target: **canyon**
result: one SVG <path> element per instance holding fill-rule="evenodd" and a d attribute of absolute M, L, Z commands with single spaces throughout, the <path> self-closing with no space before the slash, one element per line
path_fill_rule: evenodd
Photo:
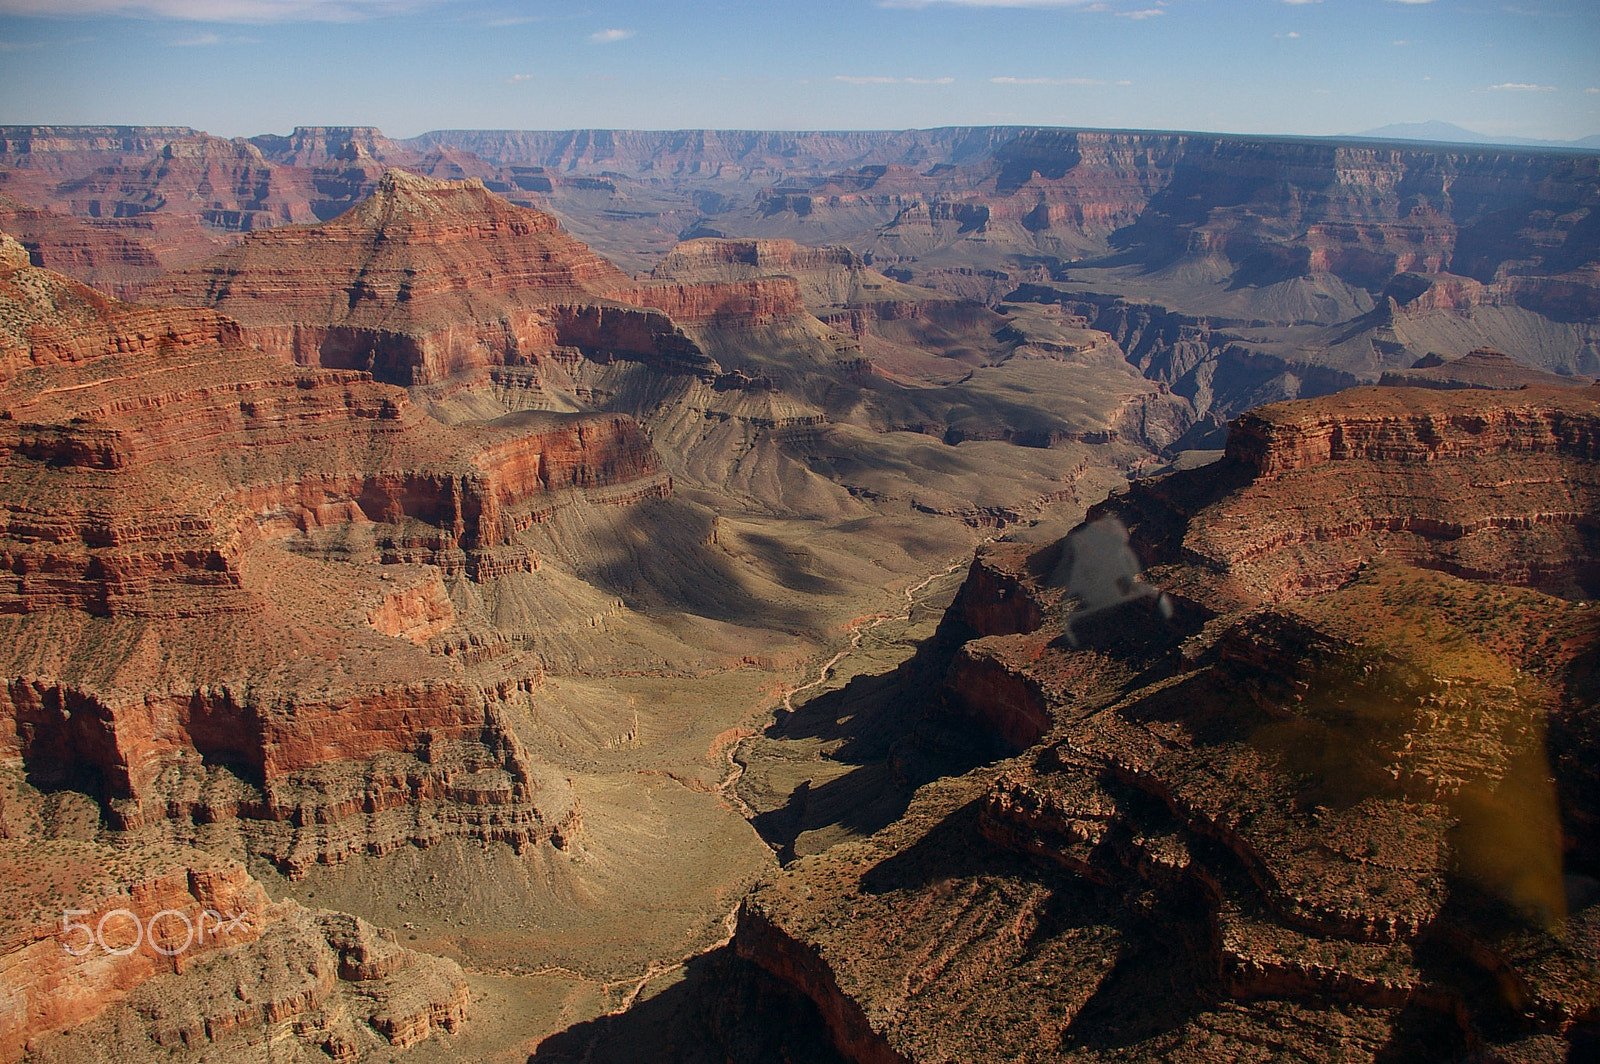
<path fill-rule="evenodd" d="M 874 133 L 439 132 L 401 141 L 359 126 L 229 140 L 178 127 L 0 127 L 0 840 L 11 918 L 0 953 L 0 1060 L 793 1060 L 1410 1059 L 1562 1059 L 1592 1043 L 1600 1011 L 1594 599 L 1600 594 L 1600 384 L 1594 154 L 1157 133 L 983 128 Z"/>

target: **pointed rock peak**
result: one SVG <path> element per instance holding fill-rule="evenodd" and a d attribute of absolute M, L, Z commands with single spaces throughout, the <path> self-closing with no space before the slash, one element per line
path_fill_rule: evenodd
<path fill-rule="evenodd" d="M 483 188 L 482 182 L 476 179 L 458 182 L 429 178 L 396 168 L 390 168 L 383 174 L 376 193 L 389 195 L 429 191 L 445 191 L 455 187 L 472 187 Z"/>
<path fill-rule="evenodd" d="M 450 220 L 469 221 L 473 219 L 488 222 L 515 217 L 521 224 L 537 230 L 558 228 L 553 220 L 540 212 L 518 207 L 490 193 L 479 178 L 456 181 L 429 178 L 399 169 L 390 169 L 385 172 L 372 196 L 332 223 L 369 228 L 424 225 Z"/>

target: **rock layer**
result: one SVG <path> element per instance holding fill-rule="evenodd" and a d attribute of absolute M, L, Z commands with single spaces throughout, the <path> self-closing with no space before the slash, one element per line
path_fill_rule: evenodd
<path fill-rule="evenodd" d="M 1239 418 L 1232 427 L 1224 461 L 1206 475 L 1183 474 L 1131 490 L 1126 505 L 1136 542 L 1148 548 L 1151 559 L 1172 557 L 1222 574 L 1247 597 L 1276 600 L 1339 587 L 1365 560 L 1380 555 L 1474 579 L 1528 585 L 1564 595 L 1593 595 L 1600 550 L 1594 516 L 1600 509 L 1596 475 L 1598 429 L 1593 389 L 1527 389 L 1486 399 L 1471 393 L 1378 388 L 1353 390 L 1320 399 L 1265 407 Z M 1214 486 L 1239 477 L 1246 482 L 1220 498 Z"/>
<path fill-rule="evenodd" d="M 979 556 L 944 625 L 960 646 L 945 681 L 952 709 L 983 722 L 1025 754 L 921 790 L 903 820 L 873 837 L 799 860 L 745 901 L 735 942 L 741 954 L 814 998 L 840 1052 L 859 1061 L 1054 1060 L 1167 1059 L 1185 1045 L 1211 1056 L 1346 1060 L 1565 1057 L 1600 1013 L 1600 979 L 1591 950 L 1600 910 L 1581 888 L 1597 871 L 1592 801 L 1582 796 L 1600 698 L 1593 670 L 1600 625 L 1582 581 L 1592 561 L 1597 398 L 1589 388 L 1439 391 L 1393 387 L 1268 407 L 1236 420 L 1223 462 L 1133 485 L 1091 514 L 1125 522 L 1162 598 L 1125 588 L 1120 606 L 1080 601 L 1086 537 L 1042 547 L 1000 544 Z M 1366 508 L 1394 506 L 1418 517 L 1408 529 L 1365 520 Z M 1483 535 L 1469 579 L 1456 574 L 1461 541 Z M 1564 524 L 1547 520 L 1557 498 L 1578 516 Z M 1458 528 L 1440 506 L 1477 515 Z"/>
<path fill-rule="evenodd" d="M 0 763 L 50 792 L 88 793 L 108 826 L 139 853 L 167 839 L 264 857 L 293 878 L 316 864 L 464 837 L 513 846 L 569 845 L 582 819 L 569 783 L 526 753 L 512 723 L 542 675 L 513 645 L 466 626 L 443 580 L 482 580 L 540 565 L 518 534 L 568 504 L 600 505 L 669 494 L 671 483 L 639 425 L 623 415 L 518 414 L 451 428 L 418 412 L 405 392 L 358 371 L 296 368 L 247 346 L 240 324 L 213 311 L 129 306 L 30 264 L 27 251 L 6 237 L 0 271 L 0 447 L 6 648 Z M 205 962 L 224 983 L 237 968 L 308 973 L 311 980 L 232 1007 L 206 996 L 176 1008 L 193 984 L 162 985 L 159 967 L 116 968 L 107 975 L 151 1023 L 115 1033 L 119 1045 L 219 1042 L 291 1020 L 349 1060 L 381 1043 L 405 1046 L 458 1022 L 464 1002 L 459 973 L 393 947 L 394 965 L 368 971 L 335 938 L 370 939 L 371 930 L 333 931 L 323 917 L 284 917 L 260 957 Z M 6 1053 L 116 994 L 48 989 Z M 340 566 L 319 559 L 354 538 L 369 543 L 373 567 Z M 5 836 L 26 846 L 29 833 L 7 796 Z M 188 912 L 159 882 L 151 905 Z M 337 988 L 352 980 L 364 986 L 352 1006 Z M 32 964 L 7 946 L 8 971 Z"/>
<path fill-rule="evenodd" d="M 476 181 L 440 182 L 390 170 L 373 196 L 342 216 L 319 226 L 279 228 L 250 236 L 240 247 L 204 265 L 172 276 L 149 288 L 145 297 L 158 302 L 212 306 L 241 320 L 250 339 L 275 355 L 299 364 L 363 368 L 394 384 L 429 384 L 465 370 L 533 363 L 571 349 L 601 357 L 638 359 L 673 373 L 714 373 L 716 368 L 664 315 L 619 302 L 635 285 L 619 270 L 561 231 L 551 216 L 504 202 Z M 662 302 L 690 305 L 683 292 L 672 292 Z"/>

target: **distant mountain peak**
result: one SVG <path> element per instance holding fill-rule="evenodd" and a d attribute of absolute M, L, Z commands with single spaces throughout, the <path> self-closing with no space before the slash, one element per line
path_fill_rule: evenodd
<path fill-rule="evenodd" d="M 1424 122 L 1396 123 L 1360 132 L 1356 136 L 1392 139 L 1439 141 L 1458 143 L 1493 143 L 1493 138 L 1452 123 L 1439 120 L 1429 120 Z"/>
<path fill-rule="evenodd" d="M 1468 144 L 1525 146 L 1590 149 L 1600 148 L 1600 134 L 1570 141 L 1550 140 L 1512 136 L 1496 137 L 1476 132 L 1456 124 L 1439 120 L 1429 120 L 1424 122 L 1395 123 L 1344 136 L 1351 138 L 1366 138 Z"/>

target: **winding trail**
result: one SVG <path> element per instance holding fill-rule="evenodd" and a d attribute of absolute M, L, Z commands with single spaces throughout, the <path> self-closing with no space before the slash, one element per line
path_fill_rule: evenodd
<path fill-rule="evenodd" d="M 972 555 L 984 545 L 992 541 L 993 536 L 985 537 L 972 551 L 904 590 L 905 610 L 895 614 L 880 613 L 852 621 L 847 627 L 850 634 L 849 643 L 820 666 L 816 678 L 796 687 L 785 687 L 782 697 L 782 709 L 794 713 L 793 697 L 826 683 L 839 662 L 859 648 L 867 632 L 889 622 L 909 620 L 916 603 L 916 595 L 935 581 L 970 563 Z M 736 759 L 737 749 L 744 736 L 736 736 L 727 744 L 724 754 L 728 767 L 725 776 L 714 790 L 749 821 L 759 814 L 736 793 L 736 787 L 746 767 Z"/>
<path fill-rule="evenodd" d="M 792 697 L 826 683 L 837 664 L 859 647 L 867 632 L 891 621 L 908 620 L 916 604 L 916 596 L 935 581 L 970 563 L 970 552 L 903 591 L 906 605 L 903 612 L 892 614 L 876 614 L 850 622 L 850 642 L 820 667 L 816 678 L 797 687 L 785 688 L 782 697 L 783 708 L 793 713 Z M 601 984 L 604 993 L 627 987 L 618 1004 L 602 1015 L 615 1016 L 628 1011 L 652 981 L 681 969 L 690 961 L 706 952 L 726 946 L 733 939 L 739 910 L 736 906 L 723 917 L 723 935 L 709 947 L 699 949 L 676 960 L 652 962 L 640 975 Z M 727 737 L 724 754 L 729 771 L 715 789 L 716 793 L 734 807 L 748 820 L 759 814 L 736 794 L 736 787 L 746 768 L 735 757 L 741 740 L 755 733 L 737 727 L 723 734 Z M 978 547 L 992 540 L 989 536 Z"/>
<path fill-rule="evenodd" d="M 794 711 L 792 700 L 794 696 L 825 683 L 838 663 L 859 647 L 866 633 L 888 622 L 909 620 L 916 603 L 915 596 L 933 582 L 970 563 L 970 558 L 961 558 L 903 591 L 907 606 L 903 612 L 895 614 L 877 614 L 851 622 L 849 626 L 850 643 L 820 667 L 817 678 L 808 683 L 786 690 L 782 700 L 784 709 L 790 712 Z M 991 541 L 993 537 L 987 537 L 979 546 Z"/>

